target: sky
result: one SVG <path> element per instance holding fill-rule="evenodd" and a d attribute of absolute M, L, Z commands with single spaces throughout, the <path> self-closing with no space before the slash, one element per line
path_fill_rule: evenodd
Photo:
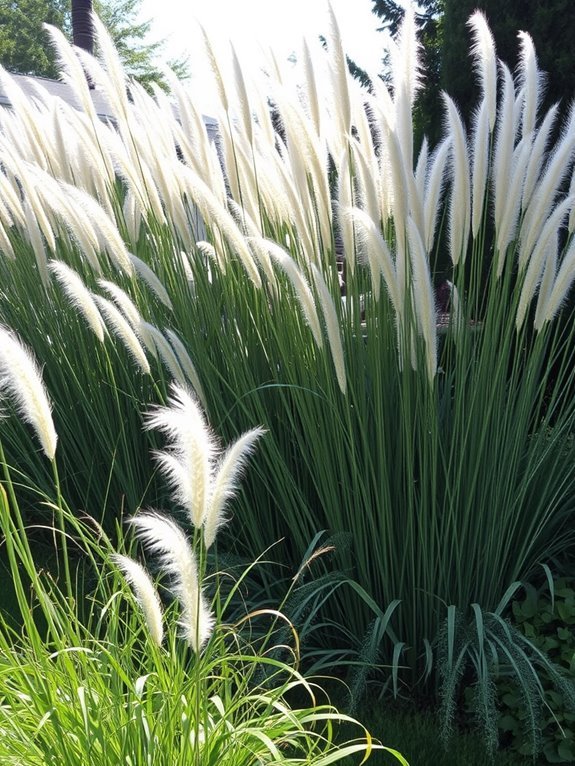
<path fill-rule="evenodd" d="M 327 0 L 200 0 L 141 0 L 140 19 L 153 21 L 150 39 L 166 39 L 165 54 L 167 59 L 190 56 L 190 69 L 194 77 L 193 84 L 201 90 L 202 73 L 205 63 L 199 53 L 200 48 L 197 22 L 202 23 L 212 40 L 217 36 L 221 42 L 232 40 L 240 55 L 253 61 L 262 56 L 261 50 L 271 46 L 278 58 L 286 58 L 298 50 L 304 35 L 320 35 L 327 30 Z M 385 35 L 376 31 L 381 22 L 371 11 L 373 4 L 372 0 L 331 0 L 341 31 L 345 50 L 352 59 L 371 72 L 380 72 Z M 206 99 L 205 109 L 209 110 L 209 93 L 202 96 Z"/>

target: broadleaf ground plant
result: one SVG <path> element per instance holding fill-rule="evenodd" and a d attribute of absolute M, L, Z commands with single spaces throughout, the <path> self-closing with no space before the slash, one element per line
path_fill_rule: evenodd
<path fill-rule="evenodd" d="M 3 287 L 0 314 L 41 357 L 54 402 L 67 491 L 102 514 L 162 498 L 163 482 L 148 483 L 149 467 L 134 460 L 154 437 L 139 434 L 139 412 L 145 402 L 166 399 L 170 379 L 193 385 L 219 432 L 230 440 L 259 422 L 269 433 L 230 528 L 239 551 L 253 555 L 283 536 L 286 560 L 294 568 L 320 529 L 349 535 L 334 555 L 344 577 L 324 606 L 324 646 L 362 650 L 389 668 L 384 679 L 396 692 L 441 683 L 448 715 L 460 680 L 479 677 L 481 715 L 494 731 L 489 656 L 510 658 L 526 689 L 532 689 L 533 666 L 502 616 L 508 602 L 538 565 L 573 545 L 574 463 L 569 445 L 575 413 L 572 321 L 562 310 L 573 284 L 575 111 L 559 125 L 557 107 L 539 114 L 542 80 L 530 36 L 519 34 L 520 65 L 515 77 L 497 57 L 486 20 L 477 12 L 470 20 L 471 47 L 483 93 L 476 112 L 463 118 L 445 95 L 445 139 L 436 147 L 413 145 L 412 109 L 421 78 L 413 13 L 407 12 L 401 36 L 390 52 L 393 69 L 389 88 L 376 76 L 370 93 L 350 79 L 335 15 L 329 16 L 325 50 L 309 39 L 299 54 L 296 81 L 273 56 L 257 73 L 218 53 L 205 38 L 219 100 L 217 141 L 211 143 L 192 94 L 174 79 L 171 96 L 158 92 L 153 98 L 125 78 L 115 52 L 99 24 L 99 60 L 70 49 L 55 31 L 62 71 L 82 108 L 71 109 L 39 88 L 34 98 L 25 97 L 5 72 L 1 76 L 13 108 L 1 114 L 0 138 L 2 203 L 0 210 Z M 20 425 L 5 426 L 8 453 L 37 486 L 46 486 L 44 468 L 28 448 Z M 83 71 L 109 102 L 110 121 L 97 118 Z M 436 307 L 437 262 L 450 261 L 441 320 Z"/>

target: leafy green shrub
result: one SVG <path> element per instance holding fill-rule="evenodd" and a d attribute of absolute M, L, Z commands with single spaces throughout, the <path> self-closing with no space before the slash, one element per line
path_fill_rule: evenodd
<path fill-rule="evenodd" d="M 572 700 L 575 695 L 575 581 L 562 578 L 555 581 L 552 589 L 527 587 L 523 598 L 514 600 L 512 606 L 513 622 L 534 646 L 550 658 L 557 667 L 561 668 L 573 686 L 572 699 L 566 699 L 543 668 L 539 675 L 544 691 L 543 699 L 545 707 L 540 735 L 540 748 L 547 763 L 575 763 L 575 707 Z M 508 740 L 510 747 L 525 756 L 532 755 L 532 743 L 525 733 L 530 728 L 526 720 L 528 713 L 522 696 L 516 684 L 509 680 L 498 682 L 498 688 L 501 705 L 499 727 L 504 739 Z"/>

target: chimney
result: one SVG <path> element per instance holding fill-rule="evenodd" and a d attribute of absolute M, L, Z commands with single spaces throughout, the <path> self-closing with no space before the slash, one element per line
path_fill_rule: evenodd
<path fill-rule="evenodd" d="M 92 0 L 72 0 L 72 21 L 73 43 L 77 46 L 92 54 L 94 46 L 94 34 L 92 22 Z"/>

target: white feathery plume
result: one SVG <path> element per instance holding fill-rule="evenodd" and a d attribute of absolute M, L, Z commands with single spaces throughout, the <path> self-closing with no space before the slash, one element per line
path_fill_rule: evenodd
<path fill-rule="evenodd" d="M 332 81 L 333 98 L 337 106 L 334 117 L 338 122 L 338 132 L 341 137 L 347 137 L 351 130 L 351 107 L 348 80 L 348 63 L 342 45 L 341 35 L 336 16 L 330 2 L 328 6 L 329 22 L 329 29 L 327 37 L 328 43 L 328 54 L 330 62 L 329 70 Z"/>
<path fill-rule="evenodd" d="M 129 107 L 126 85 L 126 79 L 118 52 L 108 32 L 96 14 L 92 14 L 92 22 L 96 38 L 99 55 L 107 76 L 99 81 L 99 85 L 105 90 L 116 111 L 116 117 L 120 124 L 128 119 Z"/>
<path fill-rule="evenodd" d="M 0 196 L 0 223 L 9 227 L 11 227 L 15 224 L 12 216 L 7 206 Z"/>
<path fill-rule="evenodd" d="M 170 86 L 171 95 L 177 99 L 177 106 L 180 123 L 172 124 L 172 129 L 175 133 L 176 143 L 182 147 L 182 151 L 187 161 L 194 166 L 197 172 L 203 167 L 210 168 L 209 156 L 210 152 L 208 135 L 205 123 L 193 99 L 187 88 L 183 87 L 182 83 L 173 73 L 167 72 L 167 79 Z"/>
<path fill-rule="evenodd" d="M 124 290 L 114 283 L 100 278 L 97 281 L 98 285 L 107 292 L 117 306 L 122 312 L 136 333 L 142 321 L 142 317 L 138 309 L 135 305 L 132 300 Z"/>
<path fill-rule="evenodd" d="M 41 231 L 31 209 L 30 205 L 25 201 L 23 207 L 24 207 L 26 227 L 26 234 L 34 252 L 37 268 L 42 284 L 46 288 L 49 282 L 47 267 L 47 258 Z"/>
<path fill-rule="evenodd" d="M 413 130 L 412 115 L 415 98 L 421 82 L 419 56 L 420 44 L 417 35 L 414 6 L 410 4 L 406 7 L 398 38 L 398 46 L 390 49 L 392 60 L 392 70 L 394 97 L 395 119 L 394 128 L 405 157 L 405 166 L 409 173 L 413 167 Z"/>
<path fill-rule="evenodd" d="M 11 242 L 6 231 L 3 223 L 0 223 L 0 250 L 2 254 L 13 260 L 16 258 Z"/>
<path fill-rule="evenodd" d="M 568 231 L 571 236 L 575 228 L 575 204 L 570 212 L 568 224 Z M 568 194 L 569 198 L 575 196 L 575 168 L 572 173 L 571 178 Z"/>
<path fill-rule="evenodd" d="M 545 322 L 551 322 L 566 299 L 575 279 L 575 239 L 573 239 L 564 256 L 540 316 L 539 323 L 541 328 Z"/>
<path fill-rule="evenodd" d="M 338 221 L 339 229 L 342 240 L 344 253 L 346 261 L 346 267 L 351 275 L 355 273 L 356 253 L 355 238 L 353 222 L 351 217 L 341 212 L 355 207 L 355 201 L 353 192 L 354 180 L 351 174 L 349 152 L 346 148 L 342 153 L 341 159 L 338 167 L 337 182 L 337 201 Z"/>
<path fill-rule="evenodd" d="M 522 201 L 522 210 L 526 209 L 530 201 L 542 168 L 543 161 L 546 155 L 546 151 L 550 136 L 556 121 L 558 112 L 558 104 L 554 104 L 548 111 L 535 136 L 532 144 L 532 148 L 526 173 Z"/>
<path fill-rule="evenodd" d="M 352 144 L 353 154 L 358 172 L 356 176 L 356 181 L 360 181 L 361 186 L 359 192 L 362 202 L 362 207 L 375 222 L 380 219 L 380 206 L 377 189 L 375 183 L 375 174 L 370 166 L 369 161 L 360 145 L 356 143 Z"/>
<path fill-rule="evenodd" d="M 524 223 L 521 230 L 520 266 L 522 266 L 532 250 L 552 207 L 565 176 L 570 172 L 575 151 L 575 105 L 572 105 L 570 113 L 568 123 L 559 142 L 548 161 L 542 177 L 539 182 L 526 211 Z"/>
<path fill-rule="evenodd" d="M 545 321 L 545 310 L 549 300 L 550 299 L 557 268 L 558 238 L 558 233 L 556 233 L 554 241 L 550 245 L 545 262 L 545 266 L 539 289 L 535 315 L 534 320 L 534 328 L 538 333 L 542 328 Z"/>
<path fill-rule="evenodd" d="M 250 101 L 242 67 L 238 58 L 237 53 L 233 45 L 231 45 L 232 59 L 234 78 L 235 89 L 241 115 L 243 128 L 246 137 L 249 144 L 253 144 L 253 125 Z"/>
<path fill-rule="evenodd" d="M 41 372 L 32 354 L 20 341 L 17 336 L 6 328 L 0 326 L 0 392 L 6 392 L 12 399 L 21 417 L 32 426 L 45 454 L 50 460 L 54 459 L 57 443 L 57 436 L 52 419 L 50 402 L 41 377 Z"/>
<path fill-rule="evenodd" d="M 155 326 L 147 322 L 143 322 L 144 329 L 159 354 L 162 361 L 173 379 L 181 385 L 186 385 L 186 380 L 177 358 L 172 348 L 160 330 Z"/>
<path fill-rule="evenodd" d="M 494 165 L 494 186 L 495 206 L 494 217 L 496 233 L 503 224 L 503 216 L 506 204 L 515 137 L 514 120 L 513 116 L 514 90 L 513 78 L 507 66 L 501 63 L 501 70 L 503 74 L 503 85 L 502 98 L 499 108 L 493 165 Z"/>
<path fill-rule="evenodd" d="M 446 178 L 446 164 L 451 148 L 451 138 L 448 137 L 442 141 L 433 154 L 431 161 L 431 166 L 428 173 L 425 189 L 424 202 L 424 214 L 425 248 L 427 252 L 431 252 L 433 246 L 440 207 L 440 202 L 443 188 Z"/>
<path fill-rule="evenodd" d="M 396 245 L 396 261 L 397 283 L 402 305 L 406 282 L 406 223 L 409 212 L 408 204 L 410 184 L 408 180 L 412 173 L 411 165 L 407 165 L 408 159 L 404 153 L 397 133 L 387 124 L 384 133 L 388 151 L 387 155 L 391 177 L 392 195 L 392 214 L 395 227 Z"/>
<path fill-rule="evenodd" d="M 347 383 L 343 347 L 341 336 L 340 327 L 335 307 L 333 298 L 319 269 L 313 264 L 311 264 L 311 269 L 316 289 L 320 299 L 330 348 L 338 382 L 342 394 L 346 394 Z"/>
<path fill-rule="evenodd" d="M 28 144 L 29 150 L 33 155 L 33 160 L 44 170 L 47 166 L 45 152 L 46 143 L 43 138 L 40 125 L 42 121 L 39 117 L 38 109 L 34 107 L 34 100 L 28 97 L 10 74 L 0 65 L 0 80 L 5 94 L 9 100 L 11 109 L 15 115 L 14 126 L 18 126 L 21 139 Z"/>
<path fill-rule="evenodd" d="M 195 244 L 199 252 L 206 258 L 218 266 L 224 275 L 226 272 L 226 264 L 224 259 L 219 256 L 214 245 L 206 241 L 197 241 Z M 189 281 L 193 281 L 193 274 L 189 262 L 189 256 L 186 256 L 187 268 L 184 266 L 188 280 Z"/>
<path fill-rule="evenodd" d="M 15 181 L 15 177 L 11 174 L 7 174 L 5 171 L 0 174 L 0 197 L 2 198 L 3 204 L 9 208 L 10 215 L 14 222 L 21 226 L 24 226 L 24 212 L 22 207 L 22 203 Z M 3 145 L 0 142 L 0 151 Z"/>
<path fill-rule="evenodd" d="M 484 206 L 489 160 L 489 121 L 488 106 L 485 98 L 475 116 L 474 123 L 472 165 L 472 235 L 475 240 L 481 228 Z"/>
<path fill-rule="evenodd" d="M 44 23 L 44 28 L 50 36 L 52 45 L 56 53 L 60 79 L 64 80 L 77 98 L 83 110 L 95 123 L 98 118 L 90 93 L 87 77 L 75 51 L 61 31 L 55 27 Z"/>
<path fill-rule="evenodd" d="M 497 259 L 496 274 L 499 279 L 503 271 L 507 248 L 516 235 L 521 209 L 521 204 L 526 174 L 532 150 L 532 145 L 529 137 L 521 140 L 514 152 L 512 168 L 501 225 L 498 231 L 496 241 Z"/>
<path fill-rule="evenodd" d="M 61 226 L 67 234 L 69 239 L 78 247 L 82 255 L 96 274 L 102 273 L 102 267 L 98 258 L 99 246 L 98 239 L 91 223 L 65 194 L 60 193 L 60 196 L 52 196 L 53 212 L 60 220 Z"/>
<path fill-rule="evenodd" d="M 425 191 L 428 174 L 429 164 L 429 145 L 427 137 L 424 137 L 422 143 L 417 162 L 415 173 L 415 181 L 419 196 L 423 200 L 425 197 Z"/>
<path fill-rule="evenodd" d="M 318 94 L 316 79 L 313 63 L 309 46 L 307 40 L 304 39 L 303 46 L 303 67 L 304 71 L 307 100 L 311 118 L 317 135 L 320 135 L 321 127 L 321 123 Z"/>
<path fill-rule="evenodd" d="M 127 188 L 122 208 L 122 212 L 128 235 L 133 244 L 137 242 L 139 237 L 142 219 L 141 212 L 141 208 L 137 202 L 135 195 L 131 189 Z"/>
<path fill-rule="evenodd" d="M 449 96 L 443 94 L 444 101 L 447 111 L 447 122 L 452 142 L 452 183 L 449 214 L 449 231 L 450 253 L 453 264 L 457 265 L 461 257 L 465 257 L 467 249 L 470 225 L 470 188 L 468 152 L 464 126 L 456 106 Z"/>
<path fill-rule="evenodd" d="M 88 193 L 72 185 L 61 182 L 60 186 L 63 194 L 68 200 L 68 208 L 73 207 L 77 209 L 76 217 L 80 217 L 83 224 L 89 223 L 97 239 L 99 249 L 106 251 L 112 264 L 125 273 L 132 274 L 134 269 L 124 242 L 115 223 L 108 215 L 103 207 Z"/>
<path fill-rule="evenodd" d="M 260 240 L 262 239 L 261 229 L 256 224 L 249 214 L 239 205 L 235 201 L 230 199 L 228 203 L 230 211 L 243 231 L 245 237 L 262 269 L 269 283 L 274 287 L 276 282 L 269 254 L 266 248 L 261 246 Z"/>
<path fill-rule="evenodd" d="M 374 295 L 377 300 L 379 293 L 380 272 L 383 276 L 390 300 L 397 316 L 401 316 L 403 312 L 403 292 L 399 289 L 398 277 L 389 248 L 383 237 L 379 228 L 365 212 L 357 208 L 352 208 L 341 212 L 356 224 L 356 235 L 367 251 L 371 272 Z"/>
<path fill-rule="evenodd" d="M 313 295 L 305 277 L 294 260 L 286 250 L 270 240 L 262 239 L 262 245 L 266 247 L 272 259 L 282 270 L 288 278 L 294 289 L 306 322 L 310 328 L 318 348 L 323 348 L 323 341 L 321 328 Z"/>
<path fill-rule="evenodd" d="M 207 400 L 196 369 L 184 344 L 178 336 L 173 330 L 166 328 L 164 332 L 168 339 L 176 355 L 178 361 L 188 381 L 192 386 L 199 399 L 204 410 L 207 410 Z"/>
<path fill-rule="evenodd" d="M 178 170 L 179 179 L 182 191 L 189 193 L 200 211 L 204 220 L 209 221 L 212 228 L 219 229 L 232 251 L 237 255 L 253 283 L 258 287 L 261 287 L 261 278 L 251 252 L 240 230 L 230 214 L 221 204 L 205 183 L 190 169 L 182 165 Z"/>
<path fill-rule="evenodd" d="M 527 265 L 517 311 L 516 324 L 517 330 L 520 330 L 525 318 L 528 308 L 535 293 L 544 270 L 549 253 L 551 241 L 557 248 L 557 235 L 563 221 L 568 214 L 575 201 L 574 197 L 568 197 L 558 205 L 543 227 L 533 251 L 523 263 L 523 267 Z"/>
<path fill-rule="evenodd" d="M 479 76 L 483 98 L 486 106 L 489 131 L 492 132 L 495 124 L 497 105 L 497 63 L 494 40 L 484 14 L 477 9 L 469 19 L 468 24 L 472 31 L 473 44 L 470 52 L 473 58 L 476 71 Z"/>
<path fill-rule="evenodd" d="M 331 211 L 330 194 L 325 170 L 327 163 L 325 147 L 313 133 L 313 127 L 298 104 L 288 98 L 282 98 L 280 93 L 279 103 L 282 114 L 287 140 L 287 159 L 292 172 L 292 177 L 299 194 L 299 205 L 315 211 L 312 220 L 319 219 L 319 232 L 324 244 L 331 242 L 331 226 L 330 215 Z M 313 193 L 310 188 L 310 179 Z"/>
<path fill-rule="evenodd" d="M 172 303 L 166 289 L 160 280 L 151 268 L 142 260 L 129 252 L 129 259 L 138 275 L 148 286 L 156 296 L 167 308 L 172 309 Z"/>
<path fill-rule="evenodd" d="M 223 76 L 218 64 L 218 58 L 215 53 L 210 40 L 204 28 L 200 26 L 201 34 L 202 32 L 204 46 L 208 61 L 215 81 L 218 94 L 222 108 L 226 113 L 229 109 L 229 104 Z"/>
<path fill-rule="evenodd" d="M 92 295 L 78 274 L 63 262 L 51 260 L 48 265 L 48 269 L 55 277 L 62 287 L 66 295 L 74 307 L 78 310 L 101 343 L 104 339 L 105 326 Z"/>
<path fill-rule="evenodd" d="M 158 349 L 154 337 L 154 330 L 158 330 L 154 326 L 142 319 L 137 331 L 137 336 L 145 348 L 145 352 L 151 354 L 154 360 L 158 360 Z"/>
<path fill-rule="evenodd" d="M 138 537 L 151 552 L 158 555 L 160 567 L 170 579 L 171 591 L 180 604 L 180 625 L 183 637 L 195 652 L 199 653 L 211 634 L 214 626 L 214 618 L 206 603 L 200 587 L 196 557 L 183 530 L 171 519 L 154 512 L 144 512 L 134 517 L 129 521 L 135 528 Z"/>
<path fill-rule="evenodd" d="M 137 336 L 128 322 L 114 304 L 101 296 L 93 294 L 93 297 L 99 307 L 112 331 L 122 342 L 132 358 L 145 374 L 150 374 L 150 369 L 148 360 Z"/>
<path fill-rule="evenodd" d="M 129 323 L 137 337 L 156 358 L 156 344 L 149 334 L 149 325 L 144 320 L 137 307 L 127 293 L 116 284 L 103 279 L 98 279 L 98 285 L 107 292 Z"/>
<path fill-rule="evenodd" d="M 246 465 L 249 456 L 253 453 L 257 440 L 266 433 L 263 428 L 255 428 L 244 434 L 226 449 L 214 469 L 208 508 L 204 522 L 204 542 L 207 550 L 214 542 L 218 531 L 226 520 L 224 514 L 226 504 L 234 496 L 237 489 L 239 479 Z"/>
<path fill-rule="evenodd" d="M 311 262 L 316 259 L 314 240 L 315 234 L 315 227 L 308 210 L 302 203 L 293 176 L 290 175 L 287 163 L 279 162 L 276 167 L 277 167 L 280 180 L 280 186 L 284 190 L 288 208 L 290 212 L 290 219 L 293 223 L 299 239 L 299 246 L 303 259 L 307 262 Z"/>
<path fill-rule="evenodd" d="M 141 609 L 151 638 L 157 646 L 161 646 L 163 638 L 163 616 L 161 602 L 157 591 L 148 573 L 139 563 L 128 557 L 120 554 L 113 554 L 111 558 L 121 571 L 125 579 L 132 588 L 136 599 Z"/>
<path fill-rule="evenodd" d="M 542 75 L 538 68 L 535 48 L 532 39 L 528 33 L 520 31 L 518 35 L 519 39 L 519 86 L 523 91 L 522 128 L 522 135 L 527 136 L 535 131 L 541 92 Z"/>
<path fill-rule="evenodd" d="M 413 295 L 420 332 L 425 341 L 426 353 L 426 365 L 429 381 L 433 381 L 437 368 L 437 323 L 435 305 L 435 298 L 428 261 L 419 229 L 410 215 L 407 224 L 407 230 L 413 278 Z"/>
<path fill-rule="evenodd" d="M 212 466 L 217 447 L 215 440 L 202 411 L 193 393 L 186 387 L 173 382 L 167 407 L 159 407 L 151 410 L 146 419 L 146 428 L 160 431 L 166 434 L 168 439 L 168 448 L 156 454 L 156 458 L 172 489 L 175 500 L 184 507 L 194 527 L 200 528 L 205 518 L 209 495 Z"/>

